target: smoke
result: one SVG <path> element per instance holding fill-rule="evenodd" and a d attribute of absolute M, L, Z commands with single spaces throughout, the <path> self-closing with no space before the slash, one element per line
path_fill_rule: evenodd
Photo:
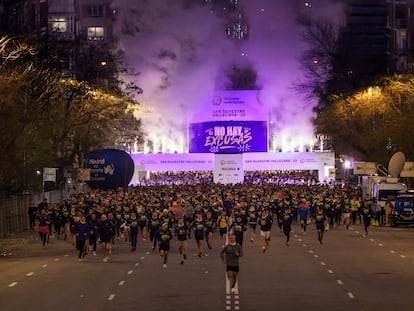
<path fill-rule="evenodd" d="M 200 5 L 201 1 L 181 0 L 168 1 L 164 0 L 117 0 L 114 4 L 117 8 L 117 32 L 130 67 L 139 74 L 125 78 L 132 80 L 144 90 L 136 99 L 141 105 L 136 114 L 141 119 L 149 140 L 154 143 L 154 150 L 164 152 L 185 151 L 187 121 L 205 100 L 211 97 L 215 90 L 224 89 L 228 83 L 225 73 L 232 65 L 251 66 L 257 71 L 257 84 L 261 89 L 261 100 L 270 112 L 270 134 L 277 145 L 286 150 L 313 144 L 314 136 L 312 121 L 312 110 L 314 103 L 307 102 L 292 90 L 292 83 L 301 76 L 297 59 L 306 46 L 300 39 L 301 26 L 296 23 L 296 18 L 299 11 L 308 10 L 306 14 L 327 15 L 333 9 L 339 7 L 333 1 L 323 0 L 315 0 L 310 7 L 309 2 L 285 0 L 239 0 L 240 6 L 238 11 L 249 26 L 249 40 L 230 39 L 226 33 L 226 26 L 229 22 L 229 16 L 221 7 L 209 5 Z M 238 15 L 232 14 L 231 19 Z"/>

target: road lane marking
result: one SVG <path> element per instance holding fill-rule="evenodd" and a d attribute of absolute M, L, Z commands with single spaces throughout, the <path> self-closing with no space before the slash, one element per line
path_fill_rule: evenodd
<path fill-rule="evenodd" d="M 311 254 L 315 252 L 313 250 L 309 250 L 309 254 L 310 252 Z"/>
<path fill-rule="evenodd" d="M 139 262 L 138 262 L 134 264 L 136 265 L 134 266 L 139 266 Z"/>
<path fill-rule="evenodd" d="M 56 262 L 61 260 L 59 259 L 61 258 L 55 258 L 54 261 L 56 261 Z"/>
<path fill-rule="evenodd" d="M 8 287 L 10 287 L 10 288 L 15 286 L 19 283 L 17 282 L 13 282 L 9 284 Z"/>
<path fill-rule="evenodd" d="M 33 273 L 35 272 L 30 272 L 25 275 L 28 277 L 29 277 L 35 274 Z"/>
<path fill-rule="evenodd" d="M 108 298 L 109 301 L 112 301 L 114 299 L 115 295 L 116 294 L 111 294 Z"/>
<path fill-rule="evenodd" d="M 341 280 L 337 280 L 337 283 L 341 285 L 343 285 L 343 282 Z"/>
<path fill-rule="evenodd" d="M 305 247 L 308 245 L 306 244 L 301 244 Z"/>
<path fill-rule="evenodd" d="M 378 246 L 382 247 L 384 245 L 382 243 L 378 243 Z"/>
<path fill-rule="evenodd" d="M 119 286 L 121 286 L 125 284 L 125 280 L 124 282 L 123 280 L 119 282 Z"/>
<path fill-rule="evenodd" d="M 141 260 L 144 260 L 144 257 L 141 257 Z"/>
<path fill-rule="evenodd" d="M 390 251 L 393 255 L 395 252 L 394 250 L 390 250 Z"/>
<path fill-rule="evenodd" d="M 349 298 L 354 299 L 355 298 L 353 294 L 351 293 L 353 292 L 348 292 L 348 294 Z"/>
<path fill-rule="evenodd" d="M 133 273 L 133 270 L 129 270 L 127 274 L 130 275 Z"/>
<path fill-rule="evenodd" d="M 325 262 L 321 262 L 321 265 L 325 266 L 326 265 Z"/>
<path fill-rule="evenodd" d="M 48 264 L 45 264 L 41 267 L 44 268 L 48 267 Z"/>
<path fill-rule="evenodd" d="M 370 241 L 372 242 L 376 241 L 375 240 L 371 238 Z"/>
<path fill-rule="evenodd" d="M 406 256 L 404 255 L 400 255 L 401 258 L 406 258 Z"/>
<path fill-rule="evenodd" d="M 313 256 L 316 258 L 320 257 L 316 254 Z"/>
<path fill-rule="evenodd" d="M 332 270 L 328 270 L 328 273 L 333 274 L 333 271 Z"/>

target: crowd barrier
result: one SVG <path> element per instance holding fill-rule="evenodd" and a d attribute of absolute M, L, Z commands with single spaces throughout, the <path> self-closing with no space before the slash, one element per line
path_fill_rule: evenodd
<path fill-rule="evenodd" d="M 44 198 L 47 198 L 48 202 L 52 204 L 64 197 L 64 192 L 60 190 L 56 190 L 40 194 L 42 193 L 35 194 L 18 196 L 4 199 L 0 199 L 0 239 L 8 237 L 27 231 L 29 227 L 28 208 L 32 199 L 36 205 Z"/>

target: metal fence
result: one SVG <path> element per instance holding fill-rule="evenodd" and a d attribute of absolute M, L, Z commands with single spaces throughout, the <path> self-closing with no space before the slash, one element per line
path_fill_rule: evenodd
<path fill-rule="evenodd" d="M 47 192 L 43 195 L 39 194 L 26 195 L 22 196 L 5 199 L 0 199 L 0 239 L 11 236 L 15 234 L 23 232 L 29 229 L 28 208 L 32 199 L 37 205 L 42 199 L 42 197 L 46 197 L 49 203 L 55 203 L 60 199 L 64 197 L 64 193 L 59 190 L 55 191 Z"/>

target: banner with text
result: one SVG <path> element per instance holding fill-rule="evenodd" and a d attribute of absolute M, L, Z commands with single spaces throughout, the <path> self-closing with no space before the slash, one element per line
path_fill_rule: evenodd
<path fill-rule="evenodd" d="M 268 135 L 267 132 L 267 121 L 213 121 L 209 122 L 195 123 L 189 125 L 189 153 L 232 153 L 255 152 L 267 152 Z"/>
<path fill-rule="evenodd" d="M 227 184 L 235 184 L 244 182 L 243 158 L 243 154 L 216 154 L 214 164 L 214 175 L 213 177 L 214 183 Z"/>

